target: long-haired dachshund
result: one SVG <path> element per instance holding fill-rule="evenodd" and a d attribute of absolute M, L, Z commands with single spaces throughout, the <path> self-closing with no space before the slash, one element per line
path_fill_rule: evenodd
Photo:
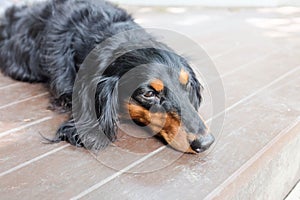
<path fill-rule="evenodd" d="M 199 153 L 209 148 L 214 140 L 204 122 L 197 112 L 201 102 L 201 86 L 192 69 L 184 58 L 178 55 L 167 46 L 159 42 L 137 24 L 127 12 L 110 3 L 101 0 L 97 1 L 77 0 L 53 0 L 28 6 L 18 7 L 14 6 L 9 8 L 1 19 L 0 30 L 0 68 L 4 74 L 17 80 L 29 82 L 42 82 L 49 86 L 50 91 L 54 99 L 52 103 L 55 107 L 61 107 L 72 111 L 70 119 L 60 126 L 52 142 L 67 141 L 73 145 L 82 146 L 88 149 L 99 149 L 116 140 L 118 124 L 121 119 L 130 119 L 140 126 L 147 126 L 152 132 L 161 137 L 173 148 L 183 152 L 192 153 Z M 127 50 L 132 41 L 135 44 L 156 44 L 153 46 L 149 46 Z M 79 77 L 79 73 L 83 70 L 87 72 Z M 121 34 L 129 31 L 133 33 L 123 35 Z M 84 61 L 89 56 L 89 62 Z M 91 57 L 89 52 L 93 52 Z M 110 38 L 114 38 L 108 42 Z"/>

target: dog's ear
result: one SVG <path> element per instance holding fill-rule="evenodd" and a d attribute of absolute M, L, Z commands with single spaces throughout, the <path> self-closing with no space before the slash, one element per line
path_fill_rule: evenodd
<path fill-rule="evenodd" d="M 92 81 L 91 81 L 90 85 L 97 85 L 92 90 L 92 86 L 85 86 L 77 91 L 73 91 L 73 97 L 72 114 L 73 116 L 72 123 L 68 123 L 68 127 L 66 129 L 62 129 L 63 125 L 59 130 L 66 130 L 63 132 L 72 132 L 72 134 L 68 133 L 69 138 L 64 140 L 70 141 L 74 137 L 77 145 L 81 145 L 88 149 L 97 150 L 105 147 L 111 142 L 115 141 L 116 139 L 118 116 L 118 91 L 117 87 L 118 79 L 117 77 L 100 77 L 102 78 Z"/>
<path fill-rule="evenodd" d="M 187 61 L 184 57 L 180 57 L 182 65 L 186 68 L 184 69 L 189 72 L 189 86 L 188 84 L 189 98 L 191 103 L 194 107 L 197 111 L 198 110 L 202 101 L 202 96 L 201 94 L 203 90 L 203 87 L 198 80 L 194 71 Z"/>
<path fill-rule="evenodd" d="M 196 76 L 192 71 L 191 75 L 190 84 L 189 94 L 189 98 L 192 104 L 196 110 L 198 110 L 200 106 L 202 99 L 201 93 L 203 89 L 203 86 L 201 85 L 196 77 Z"/>
<path fill-rule="evenodd" d="M 119 78 L 117 77 L 108 77 L 110 78 L 105 78 L 101 80 L 97 87 L 95 98 L 95 109 L 100 129 L 102 129 L 102 134 L 104 134 L 110 142 L 114 142 L 116 140 L 118 117 L 118 108 L 119 110 L 118 101 L 118 82 Z"/>

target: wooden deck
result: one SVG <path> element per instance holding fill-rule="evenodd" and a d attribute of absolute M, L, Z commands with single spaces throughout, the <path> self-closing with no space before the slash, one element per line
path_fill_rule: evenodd
<path fill-rule="evenodd" d="M 139 139 L 122 134 L 117 143 L 100 152 L 96 155 L 81 148 L 76 148 L 66 143 L 49 145 L 43 144 L 39 132 L 48 137 L 53 136 L 59 124 L 68 116 L 55 113 L 47 109 L 49 103 L 47 90 L 41 85 L 22 83 L 0 75 L 0 199 L 6 200 L 19 199 L 154 199 L 283 199 L 300 178 L 300 49 L 300 8 L 220 9 L 207 9 L 187 7 L 175 8 L 128 7 L 142 26 L 164 28 L 179 32 L 191 38 L 204 48 L 213 61 L 221 76 L 225 94 L 225 108 L 222 112 L 226 114 L 222 129 L 212 150 L 208 153 L 196 155 L 184 155 L 165 146 L 159 141 L 153 138 Z M 205 119 L 219 119 L 209 111 L 210 102 L 205 101 L 204 106 L 200 111 Z M 143 134 L 141 129 L 132 131 Z M 205 98 L 209 100 L 209 94 L 205 93 Z M 131 127 L 123 125 L 127 130 Z"/>

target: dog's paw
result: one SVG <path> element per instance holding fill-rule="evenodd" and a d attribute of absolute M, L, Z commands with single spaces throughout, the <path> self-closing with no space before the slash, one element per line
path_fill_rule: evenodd
<path fill-rule="evenodd" d="M 50 100 L 50 105 L 48 107 L 49 110 L 52 110 L 61 113 L 65 113 L 71 111 L 72 107 L 72 95 L 68 94 L 64 94 L 57 98 L 53 97 Z"/>
<path fill-rule="evenodd" d="M 73 122 L 73 120 L 71 120 L 61 125 L 60 127 L 57 131 L 55 139 L 59 141 L 66 141 L 75 146 L 83 147 L 83 144 L 78 135 L 77 132 L 76 128 Z"/>

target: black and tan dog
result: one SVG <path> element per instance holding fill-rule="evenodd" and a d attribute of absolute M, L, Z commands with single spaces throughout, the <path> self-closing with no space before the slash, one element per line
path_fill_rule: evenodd
<path fill-rule="evenodd" d="M 49 87 L 54 99 L 53 104 L 72 111 L 70 120 L 60 126 L 52 142 L 67 141 L 74 145 L 81 146 L 90 149 L 99 149 L 116 140 L 117 129 L 120 118 L 130 118 L 140 125 L 147 125 L 153 132 L 162 137 L 171 146 L 179 151 L 191 153 L 198 153 L 208 149 L 215 139 L 209 132 L 204 122 L 197 113 L 201 100 L 201 86 L 190 66 L 184 58 L 176 54 L 164 44 L 158 42 L 138 25 L 134 22 L 132 17 L 123 10 L 112 4 L 104 1 L 69 0 L 54 0 L 29 6 L 8 8 L 1 20 L 0 31 L 0 68 L 3 73 L 17 80 L 32 82 L 45 82 Z M 141 30 L 126 37 L 117 37 L 96 52 L 94 59 L 83 66 L 84 59 L 99 44 L 111 37 L 130 30 Z M 80 81 L 81 85 L 75 96 L 73 91 L 76 77 L 83 68 L 90 69 L 93 73 L 88 73 L 86 81 Z M 130 40 L 137 44 L 149 41 L 157 46 L 130 50 L 118 55 L 119 50 L 130 45 Z M 95 93 L 89 96 L 86 88 L 91 85 L 95 85 Z M 136 75 L 125 76 L 138 66 L 144 66 L 142 70 L 137 70 Z M 112 62 L 109 61 L 112 56 L 117 56 Z M 128 88 L 136 88 L 130 92 Z M 95 114 L 96 120 L 92 119 Z M 104 71 L 102 66 L 106 66 Z"/>

